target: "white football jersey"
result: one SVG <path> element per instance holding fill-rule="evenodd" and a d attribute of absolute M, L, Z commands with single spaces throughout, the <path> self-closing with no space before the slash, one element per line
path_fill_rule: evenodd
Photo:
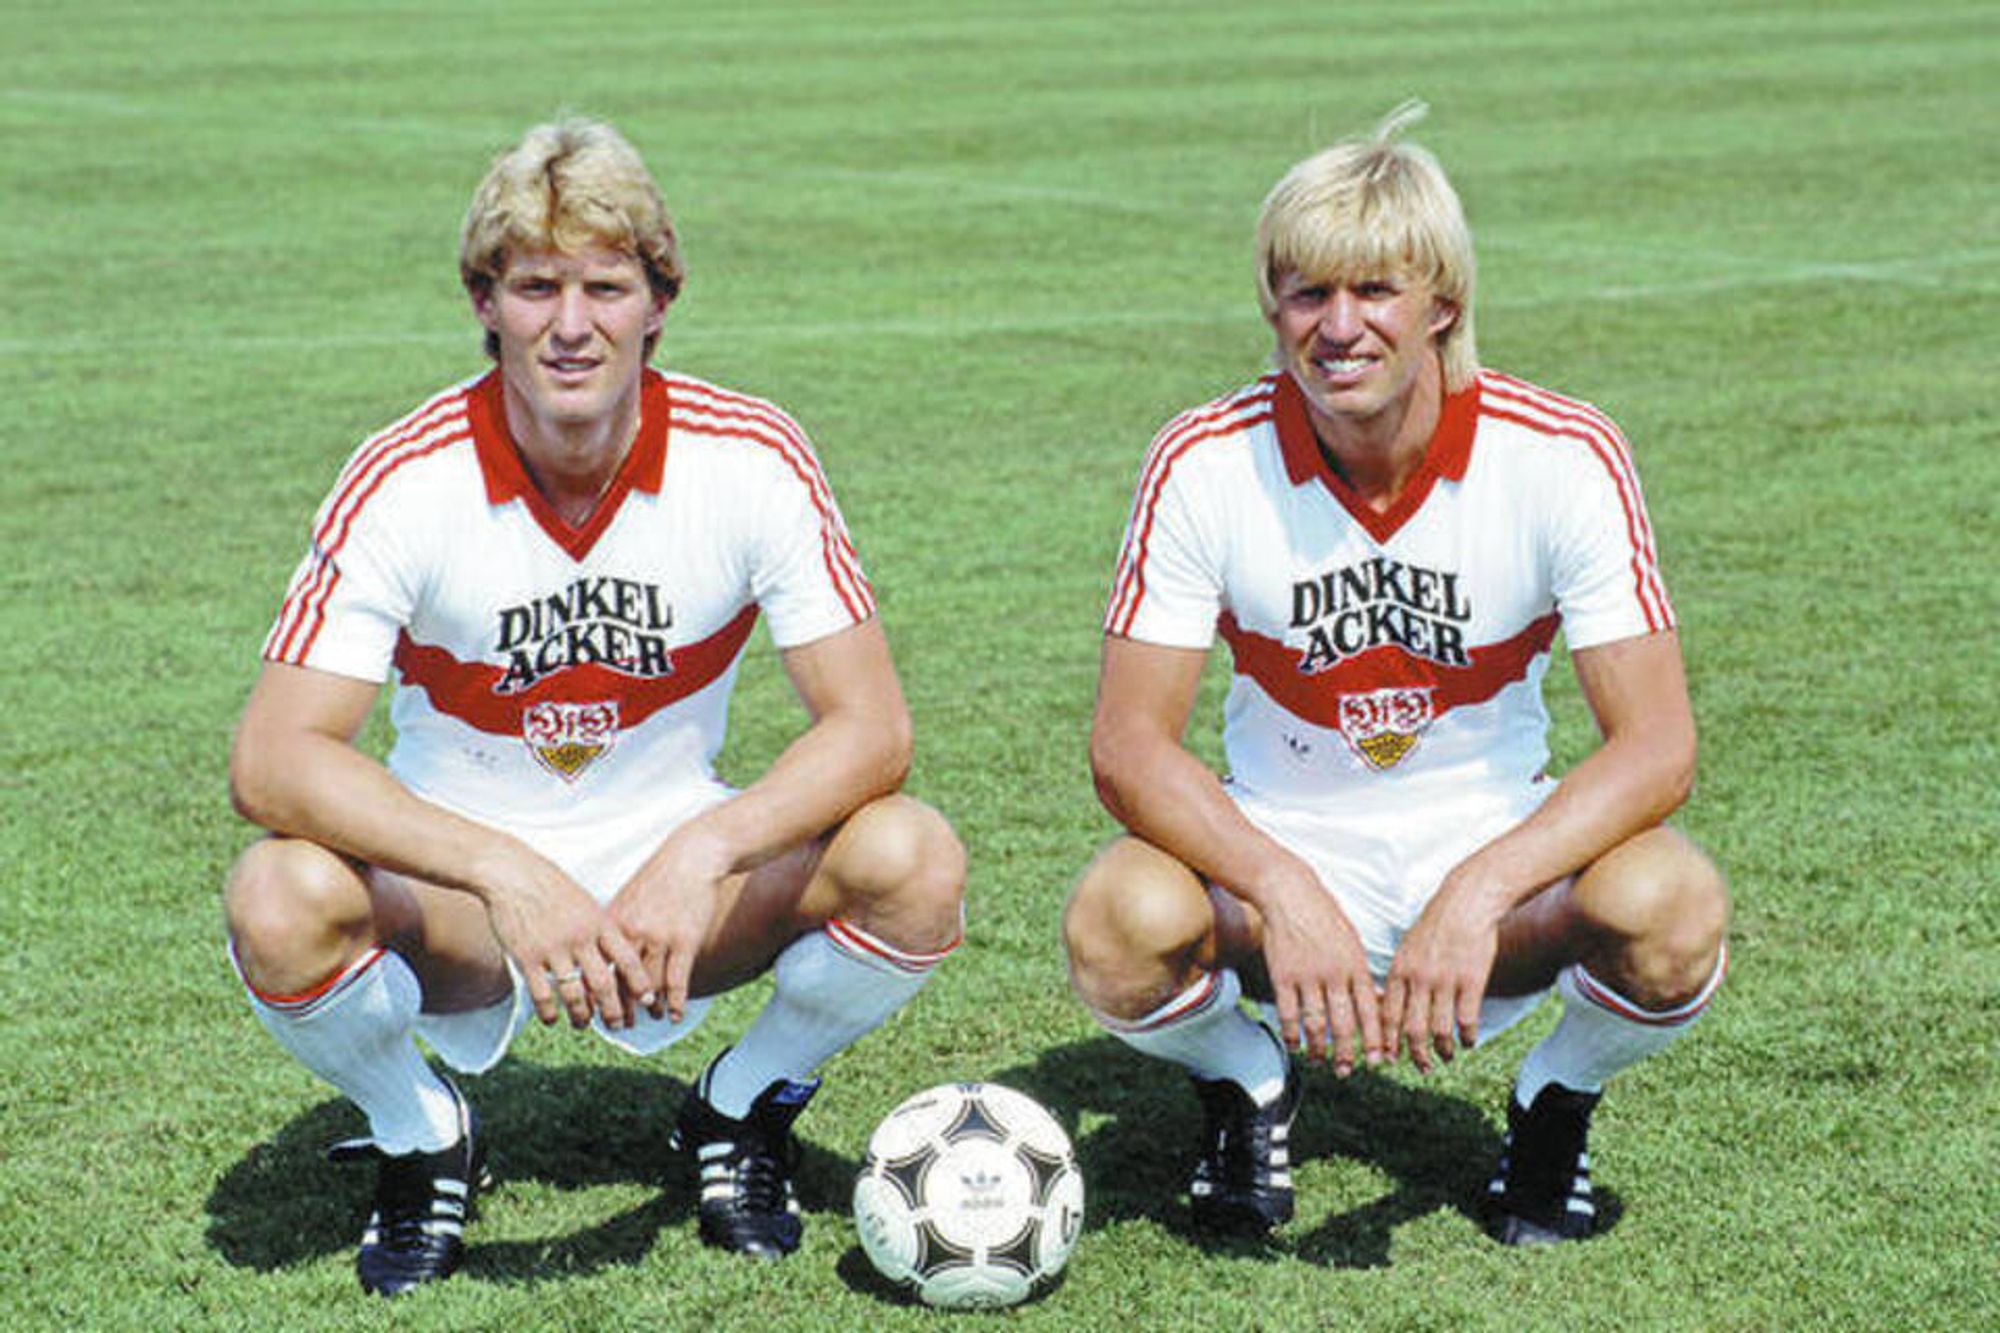
<path fill-rule="evenodd" d="M 774 405 L 682 375 L 645 371 L 639 431 L 625 461 L 586 525 L 574 529 L 555 513 L 528 478 L 507 429 L 497 370 L 450 389 L 363 444 L 346 464 L 313 524 L 311 542 L 263 649 L 265 658 L 380 683 L 396 674 L 391 716 L 397 735 L 387 766 L 417 794 L 486 822 L 526 831 L 575 829 L 711 788 L 736 665 L 761 609 L 780 648 L 806 643 L 868 619 L 875 602 L 815 454 L 800 428 Z"/>
<path fill-rule="evenodd" d="M 1233 780 L 1265 800 L 1385 807 L 1474 785 L 1529 783 L 1547 763 L 1547 718 L 1539 688 L 1558 628 L 1573 649 L 1666 629 L 1674 624 L 1636 474 L 1618 429 L 1595 408 L 1490 371 L 1447 401 L 1422 466 L 1387 512 L 1376 513 L 1325 464 L 1295 382 L 1277 373 L 1176 418 L 1156 437 L 1142 469 L 1105 622 L 1106 632 L 1156 644 L 1205 650 L 1219 633 L 1234 656 L 1223 738 Z"/>

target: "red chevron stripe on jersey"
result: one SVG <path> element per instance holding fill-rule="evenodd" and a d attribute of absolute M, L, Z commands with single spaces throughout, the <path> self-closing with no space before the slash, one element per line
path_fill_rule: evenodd
<path fill-rule="evenodd" d="M 1390 688 L 1426 688 L 1432 691 L 1431 704 L 1438 717 L 1453 708 L 1480 704 L 1492 698 L 1508 685 L 1525 679 L 1533 660 L 1550 648 L 1561 621 L 1556 613 L 1544 615 L 1507 640 L 1469 650 L 1470 666 L 1450 667 L 1420 658 L 1390 644 L 1370 649 L 1313 674 L 1299 671 L 1300 651 L 1272 638 L 1243 629 L 1227 611 L 1218 619 L 1218 631 L 1231 648 L 1236 673 L 1253 679 L 1272 700 L 1300 719 L 1328 729 L 1341 729 L 1340 695 Z"/>
<path fill-rule="evenodd" d="M 672 673 L 652 679 L 633 677 L 605 665 L 585 664 L 568 667 L 527 688 L 503 696 L 494 689 L 506 673 L 499 667 L 461 661 L 443 648 L 415 643 L 405 630 L 399 639 L 394 661 L 405 685 L 424 691 L 435 709 L 483 732 L 517 737 L 523 734 L 522 713 L 538 703 L 617 700 L 620 726 L 628 729 L 721 678 L 740 653 L 756 621 L 759 609 L 752 603 L 709 638 L 671 651 Z"/>
<path fill-rule="evenodd" d="M 557 513 L 528 474 L 506 421 L 503 379 L 497 369 L 484 376 L 466 395 L 468 418 L 477 443 L 489 501 L 496 505 L 519 499 L 544 532 L 574 560 L 582 561 L 615 519 L 629 494 L 636 490 L 656 494 L 661 487 L 670 416 L 669 398 L 661 378 L 654 372 L 641 377 L 640 416 L 635 435 L 617 471 L 582 526 L 572 526 Z"/>
<path fill-rule="evenodd" d="M 323 624 L 326 605 L 340 579 L 338 556 L 363 505 L 396 470 L 419 458 L 472 438 L 464 410 L 463 387 L 441 394 L 393 426 L 366 441 L 342 471 L 311 535 L 313 562 L 311 575 L 289 592 L 262 652 L 268 660 L 303 665 Z"/>
<path fill-rule="evenodd" d="M 767 403 L 680 376 L 669 380 L 676 412 L 684 414 L 693 425 L 704 426 L 714 423 L 723 432 L 776 451 L 805 486 L 820 517 L 823 558 L 834 588 L 857 623 L 872 614 L 876 603 L 846 529 L 840 519 L 828 483 L 807 440 L 792 418 Z"/>
<path fill-rule="evenodd" d="M 1141 472 L 1125 550 L 1121 552 L 1106 620 L 1107 632 L 1128 635 L 1145 591 L 1144 565 L 1160 496 L 1176 464 L 1199 443 L 1255 427 L 1272 419 L 1272 402 L 1277 376 L 1269 375 L 1227 399 L 1177 416 L 1156 437 Z"/>
<path fill-rule="evenodd" d="M 1481 414 L 1528 427 L 1533 430 L 1583 442 L 1613 480 L 1625 516 L 1627 536 L 1632 548 L 1631 565 L 1638 600 L 1650 632 L 1672 627 L 1675 619 L 1661 579 L 1654 541 L 1627 444 L 1615 424 L 1595 408 L 1497 372 L 1482 371 Z"/>

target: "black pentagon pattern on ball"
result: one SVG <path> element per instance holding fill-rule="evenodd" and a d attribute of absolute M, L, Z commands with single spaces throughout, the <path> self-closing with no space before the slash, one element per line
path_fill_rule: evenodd
<path fill-rule="evenodd" d="M 1021 1143 L 1016 1146 L 1017 1155 L 1024 1161 L 1034 1178 L 1034 1201 L 1037 1207 L 1047 1207 L 1053 1187 L 1067 1168 L 1066 1162 L 1061 1157 L 1044 1153 L 1029 1144 Z"/>
<path fill-rule="evenodd" d="M 903 1158 L 879 1162 L 871 1155 L 867 1166 L 872 1169 L 879 1168 L 880 1177 L 894 1187 L 907 1207 L 913 1210 L 918 1207 L 923 1197 L 923 1179 L 938 1154 L 933 1144 L 925 1144 L 916 1151 Z"/>
<path fill-rule="evenodd" d="M 1005 1142 L 1008 1132 L 996 1120 L 982 1098 L 978 1094 L 978 1084 L 962 1085 L 967 1094 L 957 1118 L 940 1136 L 946 1140 L 954 1142 L 961 1138 L 982 1137 L 998 1142 Z"/>
<path fill-rule="evenodd" d="M 931 1219 L 926 1218 L 917 1225 L 918 1250 L 913 1266 L 917 1274 L 928 1277 L 950 1266 L 971 1264 L 975 1257 L 974 1249 L 955 1244 L 943 1236 Z"/>
<path fill-rule="evenodd" d="M 1037 1250 L 1041 1228 L 1040 1216 L 1031 1216 L 1018 1234 L 1005 1242 L 989 1247 L 987 1257 L 989 1262 L 1013 1268 L 1025 1277 L 1033 1278 L 1038 1269 Z"/>

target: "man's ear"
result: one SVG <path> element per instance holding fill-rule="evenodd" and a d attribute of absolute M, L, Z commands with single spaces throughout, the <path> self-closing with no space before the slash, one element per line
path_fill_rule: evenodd
<path fill-rule="evenodd" d="M 1457 324 L 1460 314 L 1460 306 L 1455 302 L 1438 297 L 1434 301 L 1429 327 L 1432 338 L 1440 338 Z"/>

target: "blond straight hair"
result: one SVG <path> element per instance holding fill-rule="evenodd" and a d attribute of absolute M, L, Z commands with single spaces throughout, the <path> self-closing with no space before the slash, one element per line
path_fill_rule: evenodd
<path fill-rule="evenodd" d="M 1277 311 L 1276 286 L 1288 272 L 1323 281 L 1409 274 L 1423 281 L 1435 296 L 1457 307 L 1457 319 L 1437 338 L 1447 393 L 1469 386 L 1478 368 L 1473 319 L 1475 264 L 1470 234 L 1459 199 L 1436 158 L 1427 149 L 1399 137 L 1429 110 L 1424 102 L 1410 99 L 1392 110 L 1370 134 L 1344 140 L 1294 165 L 1271 190 L 1263 205 L 1255 238 L 1259 303 L 1268 319 Z"/>

